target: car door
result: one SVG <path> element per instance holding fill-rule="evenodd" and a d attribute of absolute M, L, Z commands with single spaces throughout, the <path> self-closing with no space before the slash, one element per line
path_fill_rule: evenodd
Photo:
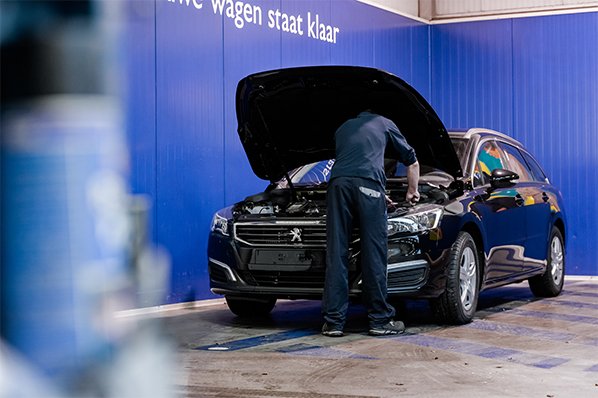
<path fill-rule="evenodd" d="M 485 285 L 499 284 L 510 279 L 515 275 L 521 274 L 524 265 L 523 256 L 526 233 L 526 219 L 524 211 L 523 200 L 516 184 L 505 188 L 491 187 L 490 182 L 490 175 L 494 169 L 508 169 L 507 157 L 495 140 L 481 141 L 476 155 L 473 178 L 475 193 L 472 209 L 479 217 L 485 230 L 486 254 Z"/>
<path fill-rule="evenodd" d="M 544 173 L 533 157 L 523 150 L 518 149 L 518 152 L 522 157 L 517 161 L 522 162 L 529 172 L 530 176 L 530 180 L 527 184 L 527 189 L 525 203 L 526 208 L 527 230 L 524 269 L 525 273 L 536 273 L 545 267 L 548 249 L 549 239 L 552 223 L 552 210 L 556 206 L 558 193 L 549 183 Z"/>

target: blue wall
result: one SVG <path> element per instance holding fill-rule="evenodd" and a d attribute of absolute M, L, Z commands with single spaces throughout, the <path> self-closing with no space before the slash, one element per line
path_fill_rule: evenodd
<path fill-rule="evenodd" d="M 595 261 L 598 245 L 598 236 L 595 232 L 598 219 L 598 202 L 596 198 L 596 185 L 598 181 L 598 13 L 576 14 L 441 25 L 431 26 L 432 68 L 431 80 L 432 84 L 431 102 L 447 126 L 463 128 L 477 126 L 500 130 L 523 142 L 540 161 L 553 183 L 560 187 L 565 200 L 568 219 L 568 274 L 585 275 L 598 275 L 598 266 Z"/>
<path fill-rule="evenodd" d="M 448 127 L 484 126 L 505 132 L 524 142 L 546 167 L 549 177 L 564 191 L 569 219 L 569 274 L 598 275 L 598 266 L 594 261 L 598 239 L 592 230 L 598 214 L 598 202 L 593 199 L 593 186 L 598 180 L 598 14 L 594 13 L 428 26 L 353 0 L 254 0 L 247 3 L 262 10 L 262 24 L 244 21 L 239 29 L 233 19 L 214 11 L 211 0 L 157 0 L 126 2 L 125 45 L 128 61 L 127 105 L 133 192 L 147 194 L 153 199 L 152 228 L 154 241 L 168 250 L 172 261 L 171 284 L 166 303 L 213 297 L 208 286 L 206 247 L 209 224 L 214 211 L 263 189 L 267 183 L 254 177 L 237 135 L 234 97 L 237 81 L 249 73 L 281 67 L 322 64 L 349 64 L 382 67 L 406 80 L 430 100 Z M 268 10 L 303 17 L 303 36 L 268 27 Z M 335 44 L 308 37 L 307 13 L 340 30 Z"/>
<path fill-rule="evenodd" d="M 244 21 L 242 28 L 236 27 L 234 19 L 213 11 L 212 0 L 158 0 L 126 2 L 125 49 L 128 56 L 127 82 L 128 131 L 132 156 L 132 188 L 134 192 L 148 194 L 153 201 L 152 228 L 154 241 L 169 251 L 172 264 L 170 292 L 164 303 L 214 297 L 209 291 L 206 250 L 209 225 L 214 211 L 264 189 L 267 183 L 254 176 L 238 138 L 234 98 L 237 82 L 247 74 L 280 67 L 325 64 L 348 64 L 374 66 L 388 70 L 400 76 L 427 95 L 429 90 L 428 26 L 352 0 L 255 0 L 246 3 L 261 9 L 262 24 Z M 268 27 L 268 10 L 302 17 L 303 36 Z M 317 13 L 320 22 L 339 28 L 336 44 L 308 37 L 307 13 L 314 19 Z"/>

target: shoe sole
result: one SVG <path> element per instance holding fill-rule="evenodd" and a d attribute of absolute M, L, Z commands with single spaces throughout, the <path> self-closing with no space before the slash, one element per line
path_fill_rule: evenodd
<path fill-rule="evenodd" d="M 404 330 L 396 331 L 387 330 L 383 331 L 371 330 L 369 331 L 369 335 L 374 336 L 379 336 L 396 335 L 404 333 Z"/>
<path fill-rule="evenodd" d="M 341 337 L 345 334 L 341 331 L 328 331 L 326 332 L 322 332 L 322 335 L 329 337 Z"/>

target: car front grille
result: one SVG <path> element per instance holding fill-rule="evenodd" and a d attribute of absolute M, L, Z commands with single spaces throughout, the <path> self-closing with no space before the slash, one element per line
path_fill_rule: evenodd
<path fill-rule="evenodd" d="M 319 272 L 309 271 L 302 272 L 258 271 L 243 271 L 243 279 L 247 281 L 250 285 L 266 287 L 293 288 L 323 289 L 325 275 L 324 271 Z M 425 279 L 426 273 L 426 269 L 416 269 L 405 271 L 388 273 L 388 289 L 407 288 L 412 288 L 421 284 Z M 354 281 L 359 273 L 353 272 L 349 272 L 349 280 Z"/>
<path fill-rule="evenodd" d="M 255 271 L 247 271 L 243 273 L 243 279 L 252 285 L 264 287 L 274 287 L 291 289 L 295 288 L 308 289 L 324 289 L 325 271 L 285 272 Z M 349 272 L 349 281 L 355 281 L 357 272 Z"/>
<path fill-rule="evenodd" d="M 315 272 L 311 271 L 307 272 L 279 272 L 257 271 L 251 271 L 251 279 L 257 286 L 272 287 L 301 288 L 316 288 L 321 289 L 324 285 L 324 272 Z"/>
<path fill-rule="evenodd" d="M 427 270 L 425 265 L 420 267 L 391 272 L 388 273 L 387 284 L 387 288 L 392 289 L 414 287 L 419 285 L 426 280 L 426 276 Z"/>
<path fill-rule="evenodd" d="M 235 239 L 240 242 L 253 246 L 314 247 L 326 247 L 326 226 L 324 222 L 303 223 L 299 222 L 295 223 L 280 222 L 264 223 L 255 223 L 236 223 L 234 229 Z M 359 235 L 357 229 L 352 232 L 352 241 L 356 243 Z"/>

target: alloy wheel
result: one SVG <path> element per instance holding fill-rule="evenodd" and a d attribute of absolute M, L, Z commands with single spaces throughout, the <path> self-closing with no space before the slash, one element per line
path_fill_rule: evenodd
<path fill-rule="evenodd" d="M 464 310 L 469 311 L 474 303 L 477 287 L 477 271 L 475 255 L 473 251 L 470 247 L 465 247 L 461 255 L 460 262 L 460 271 L 459 275 L 460 287 L 460 296 L 462 305 Z"/>
<path fill-rule="evenodd" d="M 551 275 L 555 285 L 559 285 L 563 277 L 564 263 L 564 256 L 562 243 L 558 236 L 553 236 L 551 243 L 550 265 L 550 269 Z"/>

